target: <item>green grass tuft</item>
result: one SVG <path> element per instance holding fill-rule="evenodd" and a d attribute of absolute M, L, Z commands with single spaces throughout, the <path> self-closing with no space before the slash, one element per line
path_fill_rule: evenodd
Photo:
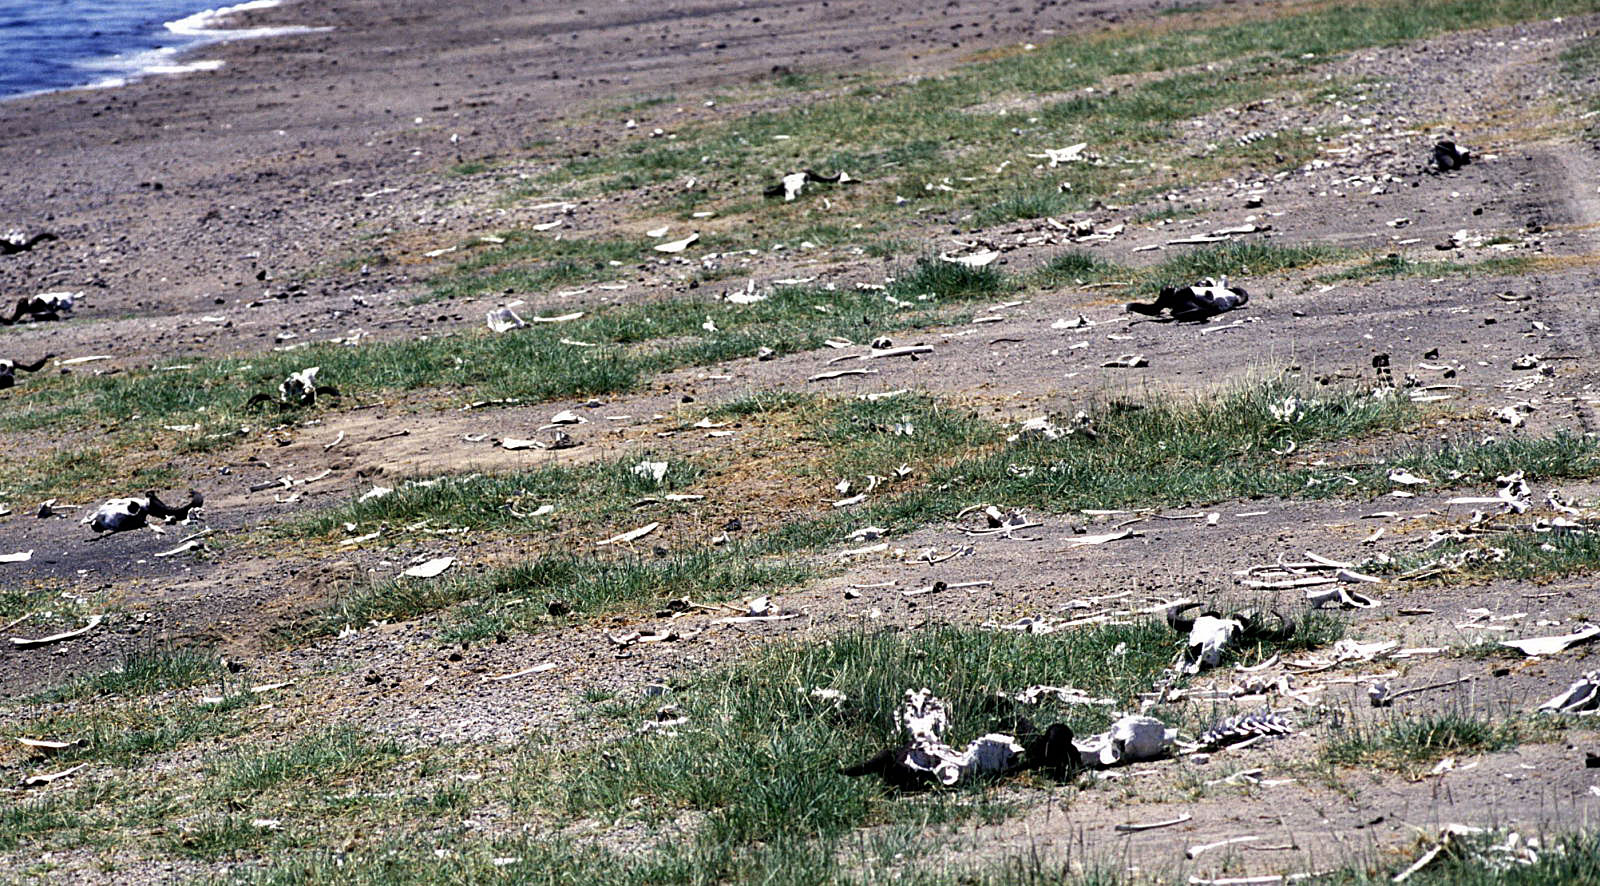
<path fill-rule="evenodd" d="M 220 661 L 214 652 L 192 649 L 159 649 L 132 653 L 125 656 L 118 668 L 89 676 L 80 676 L 51 689 L 35 694 L 31 700 L 39 704 L 106 696 L 138 696 L 220 680 L 224 674 Z"/>
<path fill-rule="evenodd" d="M 809 568 L 798 562 L 768 559 L 737 544 L 662 557 L 641 556 L 615 559 L 576 554 L 549 554 L 515 566 L 498 568 L 483 575 L 455 575 L 428 582 L 402 578 L 346 589 L 313 629 L 322 633 L 377 621 L 409 618 L 466 603 L 449 640 L 476 640 L 514 629 L 527 629 L 565 619 L 549 614 L 549 602 L 559 601 L 565 611 L 584 618 L 622 608 L 657 609 L 680 597 L 719 599 L 794 584 L 810 574 Z"/>
<path fill-rule="evenodd" d="M 1467 753 L 1487 753 L 1513 746 L 1534 736 L 1540 728 L 1516 718 L 1493 721 L 1481 715 L 1463 711 L 1448 711 L 1410 716 L 1399 716 L 1387 722 L 1364 728 L 1347 728 L 1324 748 L 1324 759 L 1337 765 L 1356 766 L 1376 765 L 1396 770 L 1411 770 L 1433 763 L 1446 756 Z"/>
<path fill-rule="evenodd" d="M 235 801 L 261 793 L 285 783 L 331 784 L 346 776 L 390 763 L 401 754 L 400 747 L 391 741 L 375 739 L 349 727 L 338 727 L 312 734 L 274 750 L 224 753 L 208 763 L 208 793 L 215 798 Z"/>
<path fill-rule="evenodd" d="M 996 692 L 1015 692 L 1034 684 L 1071 685 L 1130 703 L 1171 660 L 1179 642 L 1165 625 L 1150 623 L 1030 636 L 953 627 L 933 627 L 912 634 L 852 632 L 820 643 L 776 645 L 757 653 L 749 662 L 699 678 L 670 697 L 689 719 L 676 736 L 642 735 L 617 742 L 603 758 L 590 752 L 565 762 L 575 770 L 565 788 L 570 813 L 606 815 L 642 814 L 648 820 L 673 817 L 690 810 L 706 814 L 703 837 L 720 842 L 766 841 L 789 835 L 805 838 L 834 837 L 873 818 L 959 813 L 959 809 L 889 801 L 891 796 L 875 779 L 849 779 L 836 771 L 902 739 L 895 717 L 906 690 L 928 686 L 950 706 L 950 738 L 961 742 L 996 729 Z M 1097 708 L 1045 706 L 1026 712 L 1041 726 L 1063 720 L 1081 734 L 1105 728 L 1107 713 Z M 833 688 L 847 695 L 842 707 L 811 696 L 812 688 Z"/>
<path fill-rule="evenodd" d="M 659 483 L 651 474 L 634 471 L 641 462 L 659 460 L 647 450 L 620 460 L 579 466 L 555 465 L 503 474 L 448 476 L 401 483 L 388 495 L 365 501 L 356 499 L 309 516 L 286 528 L 292 534 L 324 535 L 342 532 L 345 524 L 354 524 L 359 534 L 378 526 L 400 526 L 424 519 L 436 524 L 476 529 L 547 528 L 568 521 L 596 522 L 624 514 L 640 499 L 683 490 L 702 479 L 702 468 L 695 462 L 679 458 L 665 459 L 669 466 Z M 551 504 L 558 510 L 543 517 L 528 516 L 543 504 Z M 676 506 L 664 505 L 666 514 Z"/>

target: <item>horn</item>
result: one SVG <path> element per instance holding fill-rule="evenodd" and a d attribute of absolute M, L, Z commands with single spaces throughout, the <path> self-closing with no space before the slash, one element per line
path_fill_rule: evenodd
<path fill-rule="evenodd" d="M 203 504 L 203 497 L 198 491 L 191 489 L 189 493 L 189 501 L 177 507 L 167 505 L 160 500 L 154 490 L 145 492 L 149 502 L 149 512 L 153 515 L 158 517 L 182 520 L 187 518 L 192 509 Z"/>
<path fill-rule="evenodd" d="M 1276 609 L 1272 611 L 1278 622 L 1278 627 L 1271 631 L 1264 632 L 1262 635 L 1264 639 L 1281 642 L 1290 639 L 1296 633 L 1297 625 L 1294 620 L 1286 617 Z"/>
<path fill-rule="evenodd" d="M 9 318 L 0 313 L 0 324 L 7 325 L 14 325 L 26 312 L 29 302 L 28 297 L 23 297 L 18 300 Z"/>
<path fill-rule="evenodd" d="M 28 364 L 18 362 L 14 363 L 15 369 L 30 372 L 35 372 L 41 369 L 47 361 L 55 356 L 53 353 L 47 353 L 35 362 Z"/>
<path fill-rule="evenodd" d="M 1168 624 L 1174 631 L 1186 635 L 1192 631 L 1196 619 L 1190 618 L 1186 619 L 1181 617 L 1181 613 L 1201 605 L 1198 601 L 1168 607 L 1165 617 Z"/>
<path fill-rule="evenodd" d="M 1275 609 L 1272 613 L 1277 622 L 1277 627 L 1269 629 L 1260 615 L 1254 612 L 1241 612 L 1236 615 L 1242 626 L 1244 634 L 1252 639 L 1282 642 L 1293 636 L 1296 630 L 1296 623 Z"/>

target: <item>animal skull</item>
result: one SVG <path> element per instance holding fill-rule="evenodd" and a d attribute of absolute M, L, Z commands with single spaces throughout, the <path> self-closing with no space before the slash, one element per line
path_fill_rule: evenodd
<path fill-rule="evenodd" d="M 1011 767 L 1023 749 L 1012 736 L 995 733 L 985 735 L 971 742 L 964 751 L 959 752 L 943 742 L 943 734 L 948 724 L 948 715 L 943 702 L 925 688 L 919 691 L 907 691 L 901 717 L 902 723 L 910 735 L 911 743 L 904 760 L 908 768 L 929 772 L 943 785 L 950 786 L 973 774 L 1003 771 Z"/>
<path fill-rule="evenodd" d="M 1188 636 L 1185 656 L 1187 660 L 1185 672 L 1193 674 L 1220 664 L 1222 652 L 1242 627 L 1242 623 L 1236 619 L 1219 617 L 1207 614 L 1196 618 Z"/>
<path fill-rule="evenodd" d="M 1075 743 L 1079 752 L 1085 760 L 1106 767 L 1121 763 L 1155 759 L 1164 755 L 1176 739 L 1176 730 L 1168 730 L 1160 720 L 1148 716 L 1130 715 L 1117 720 L 1109 730 Z"/>
<path fill-rule="evenodd" d="M 292 406 L 309 406 L 315 401 L 317 390 L 315 379 L 321 367 L 310 367 L 291 374 L 279 387 L 280 398 L 283 403 Z"/>
<path fill-rule="evenodd" d="M 136 529 L 146 525 L 148 515 L 149 501 L 145 498 L 131 497 L 108 500 L 82 521 L 97 533 L 126 531 Z"/>
<path fill-rule="evenodd" d="M 1256 613 L 1242 612 L 1227 616 L 1215 611 L 1209 611 L 1192 619 L 1183 618 L 1181 612 L 1201 604 L 1189 603 L 1168 608 L 1166 615 L 1168 623 L 1174 630 L 1188 635 L 1182 668 L 1184 673 L 1194 674 L 1219 664 L 1223 650 L 1236 639 L 1264 639 L 1285 640 L 1294 634 L 1295 624 L 1279 615 L 1279 626 L 1275 629 L 1265 629 Z"/>

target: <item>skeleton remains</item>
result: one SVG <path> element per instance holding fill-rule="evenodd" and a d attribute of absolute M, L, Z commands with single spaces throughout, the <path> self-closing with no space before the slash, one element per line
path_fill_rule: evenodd
<path fill-rule="evenodd" d="M 22 298 L 18 300 L 10 316 L 0 313 L 0 325 L 12 325 L 29 316 L 36 322 L 60 320 L 62 314 L 69 313 L 74 309 L 75 301 L 82 293 L 62 292 L 48 292 L 35 296 Z"/>
<path fill-rule="evenodd" d="M 1286 640 L 1295 632 L 1295 624 L 1277 613 L 1278 627 L 1270 629 L 1263 624 L 1259 615 L 1249 611 L 1226 616 L 1215 610 L 1209 610 L 1192 619 L 1182 618 L 1181 613 L 1202 604 L 1186 603 L 1168 609 L 1166 615 L 1169 626 L 1188 637 L 1185 651 L 1183 673 L 1194 674 L 1219 664 L 1224 649 L 1235 640 Z"/>
<path fill-rule="evenodd" d="M 340 393 L 337 388 L 330 385 L 316 385 L 316 379 L 321 367 L 310 367 L 290 374 L 279 386 L 277 400 L 264 393 L 256 393 L 246 403 L 247 408 L 260 404 L 277 402 L 279 409 L 300 408 L 313 405 L 319 395 L 339 397 Z"/>
<path fill-rule="evenodd" d="M 152 516 L 171 522 L 185 521 L 189 519 L 192 510 L 203 505 L 203 496 L 195 490 L 189 490 L 189 501 L 176 507 L 167 505 L 160 500 L 154 491 L 148 491 L 141 497 L 110 499 L 81 521 L 97 533 L 113 533 L 134 530 L 148 525 L 148 518 Z"/>
<path fill-rule="evenodd" d="M 1181 288 L 1163 287 L 1155 301 L 1150 303 L 1132 302 L 1125 305 L 1128 311 L 1161 319 L 1163 312 L 1170 312 L 1170 317 L 1163 320 L 1182 322 L 1204 322 L 1213 317 L 1248 304 L 1249 293 L 1241 287 L 1229 287 L 1225 276 L 1219 281 L 1209 278 Z"/>
<path fill-rule="evenodd" d="M 38 360 L 32 363 L 19 363 L 10 359 L 0 358 L 0 389 L 13 387 L 15 383 L 15 372 L 19 370 L 32 373 L 39 371 L 54 354 L 46 354 Z"/>
<path fill-rule="evenodd" d="M 904 744 L 887 750 L 840 772 L 850 777 L 877 774 L 892 786 L 907 791 L 936 785 L 951 786 L 982 775 L 997 775 L 1033 768 L 1043 769 L 1062 779 L 1067 771 L 1082 767 L 1077 750 L 1073 745 L 1071 729 L 1062 724 L 1054 724 L 1040 734 L 1026 718 L 1013 719 L 1013 734 L 989 733 L 970 742 L 961 752 L 945 743 L 944 734 L 949 724 L 946 705 L 927 688 L 907 691 L 899 718 L 910 739 Z"/>

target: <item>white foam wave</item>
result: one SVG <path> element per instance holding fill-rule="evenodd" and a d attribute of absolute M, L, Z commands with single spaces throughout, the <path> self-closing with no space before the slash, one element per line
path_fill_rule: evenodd
<path fill-rule="evenodd" d="M 204 59 L 183 63 L 152 66 L 144 69 L 142 73 L 157 75 L 167 75 L 197 72 L 206 72 L 220 70 L 224 65 L 224 61 L 219 59 Z"/>
<path fill-rule="evenodd" d="M 68 87 L 54 87 L 3 97 L 9 99 L 50 93 L 61 89 L 108 89 L 121 87 L 144 76 L 216 71 L 224 66 L 223 60 L 203 59 L 185 62 L 176 61 L 176 55 L 210 44 L 240 39 L 254 39 L 331 31 L 332 27 L 282 26 L 228 29 L 225 21 L 235 13 L 272 8 L 282 5 L 282 0 L 250 0 L 241 3 L 205 10 L 165 24 L 165 28 L 174 35 L 186 38 L 181 45 L 118 54 L 110 57 L 74 62 L 73 68 L 102 75 L 87 83 Z"/>
<path fill-rule="evenodd" d="M 186 62 L 178 62 L 174 60 L 180 49 L 172 46 L 137 52 L 119 54 L 111 57 L 80 62 L 74 65 L 77 69 L 93 72 L 106 72 L 111 75 L 88 84 L 87 88 L 112 88 L 124 85 L 132 78 L 148 75 L 168 75 L 219 70 L 225 62 L 217 59 L 203 59 Z"/>
<path fill-rule="evenodd" d="M 282 0 L 250 0 L 244 3 L 204 10 L 174 21 L 165 23 L 165 28 L 174 35 L 213 40 L 253 39 L 322 32 L 331 29 L 324 27 L 296 26 L 277 26 L 231 29 L 226 27 L 226 19 L 236 13 L 278 7 Z"/>

